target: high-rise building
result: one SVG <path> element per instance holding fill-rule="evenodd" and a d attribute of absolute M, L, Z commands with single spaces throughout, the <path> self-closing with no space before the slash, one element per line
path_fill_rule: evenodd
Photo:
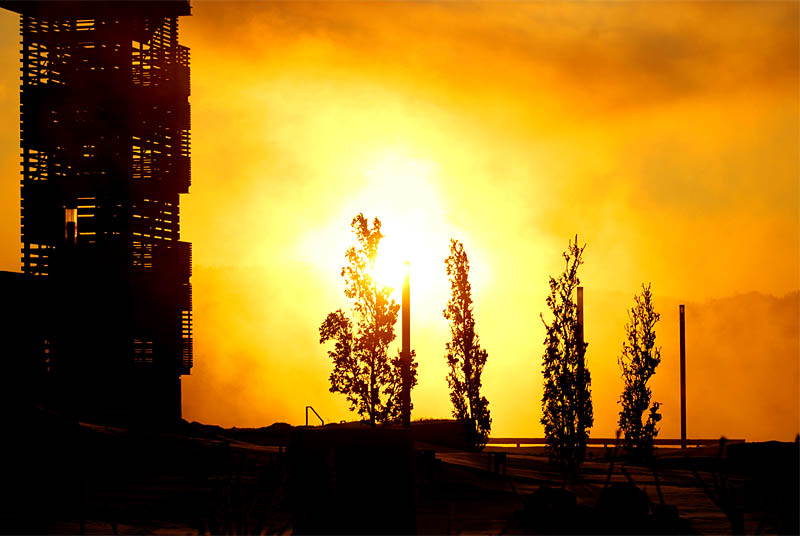
<path fill-rule="evenodd" d="M 79 418 L 102 422 L 175 422 L 181 415 L 180 377 L 192 369 L 191 244 L 179 240 L 179 196 L 188 192 L 190 181 L 189 49 L 179 44 L 178 17 L 191 14 L 189 1 L 0 1 L 0 6 L 20 14 L 22 45 L 21 86 L 21 143 L 22 165 L 21 198 L 22 271 L 42 288 L 26 322 L 40 330 L 39 364 L 32 369 L 43 371 L 47 402 Z"/>

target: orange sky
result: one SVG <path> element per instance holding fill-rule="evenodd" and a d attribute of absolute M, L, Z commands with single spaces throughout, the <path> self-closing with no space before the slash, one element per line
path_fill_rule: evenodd
<path fill-rule="evenodd" d="M 548 276 L 561 268 L 561 252 L 575 232 L 588 244 L 581 276 L 586 290 L 588 361 L 592 374 L 597 436 L 613 436 L 621 387 L 616 359 L 624 336 L 625 313 L 641 283 L 651 281 L 662 320 L 658 334 L 664 358 L 654 380 L 654 398 L 663 402 L 662 437 L 678 436 L 677 304 L 687 303 L 689 435 L 790 439 L 800 430 L 798 287 L 800 128 L 798 2 L 528 3 L 194 2 L 192 17 L 182 18 L 181 39 L 192 52 L 192 189 L 182 200 L 182 238 L 194 243 L 195 369 L 183 383 L 185 418 L 226 425 L 257 426 L 280 420 L 300 425 L 307 403 L 329 421 L 353 418 L 343 397 L 327 393 L 330 364 L 316 332 L 327 311 L 346 306 L 339 271 L 352 238 L 348 223 L 357 212 L 383 219 L 388 259 L 412 258 L 412 342 L 420 362 L 419 387 L 414 391 L 415 417 L 449 416 L 444 345 L 449 333 L 441 313 L 448 296 L 443 262 L 451 235 L 464 242 L 472 264 L 477 327 L 489 356 L 483 377 L 497 435 L 540 435 L 542 324 Z M 0 269 L 19 270 L 18 23 L 14 13 L 0 12 Z"/>

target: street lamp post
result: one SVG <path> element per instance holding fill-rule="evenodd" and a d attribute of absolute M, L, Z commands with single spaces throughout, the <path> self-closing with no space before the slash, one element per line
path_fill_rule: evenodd
<path fill-rule="evenodd" d="M 401 396 L 402 406 L 401 408 L 403 425 L 407 427 L 410 425 L 410 384 L 411 380 L 410 367 L 411 358 L 410 335 L 410 267 L 408 262 L 406 262 L 406 272 L 403 286 L 402 297 L 402 344 L 401 373 L 402 385 Z"/>

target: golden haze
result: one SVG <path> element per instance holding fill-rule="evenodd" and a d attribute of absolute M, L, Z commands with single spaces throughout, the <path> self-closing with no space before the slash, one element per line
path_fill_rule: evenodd
<path fill-rule="evenodd" d="M 311 404 L 328 420 L 353 419 L 343 399 L 327 392 L 330 364 L 316 332 L 327 311 L 346 306 L 339 271 L 352 238 L 348 223 L 357 212 L 383 220 L 388 258 L 412 260 L 412 342 L 420 362 L 420 383 L 414 392 L 415 417 L 449 416 L 444 345 L 449 333 L 441 314 L 449 292 L 443 265 L 450 236 L 463 241 L 470 257 L 478 330 L 489 357 L 483 377 L 496 435 L 540 436 L 542 323 L 548 276 L 561 270 L 561 252 L 575 233 L 588 244 L 582 271 L 597 436 L 613 436 L 621 384 L 616 360 L 624 334 L 625 312 L 642 282 L 652 282 L 661 319 L 658 338 L 664 358 L 653 382 L 654 398 L 663 402 L 662 438 L 678 436 L 677 304 L 687 303 L 689 435 L 791 440 L 799 428 L 798 319 L 798 4 L 793 2 L 607 3 L 264 3 L 194 2 L 193 16 L 182 20 L 182 39 L 192 50 L 193 192 L 183 199 L 183 238 L 194 243 L 196 366 L 184 383 L 184 417 L 224 425 L 259 426 L 279 421 L 301 424 L 304 405 Z M 0 269 L 19 268 L 18 43 L 16 15 L 1 12 L 0 27 Z"/>

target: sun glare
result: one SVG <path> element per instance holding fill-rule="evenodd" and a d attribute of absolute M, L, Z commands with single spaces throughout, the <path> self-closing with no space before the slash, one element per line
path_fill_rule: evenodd
<path fill-rule="evenodd" d="M 393 289 L 392 296 L 399 303 L 406 272 L 410 277 L 412 309 L 430 318 L 439 317 L 449 292 L 449 285 L 444 266 L 444 259 L 449 253 L 450 237 L 469 242 L 463 232 L 449 223 L 447 197 L 440 189 L 442 182 L 439 169 L 433 159 L 403 148 L 385 148 L 366 155 L 361 166 L 361 188 L 341 206 L 335 217 L 324 226 L 306 235 L 299 245 L 303 257 L 314 264 L 333 281 L 338 279 L 338 268 L 342 265 L 345 250 L 354 244 L 354 237 L 348 224 L 357 213 L 363 213 L 371 222 L 376 216 L 381 220 L 383 238 L 380 243 L 376 262 L 371 272 L 378 283 Z M 477 270 L 473 284 L 485 276 L 485 263 L 481 261 L 478 251 L 470 250 L 470 258 Z"/>
<path fill-rule="evenodd" d="M 401 151 L 395 150 L 381 152 L 371 160 L 365 172 L 369 185 L 361 196 L 364 206 L 381 219 L 383 238 L 380 244 L 374 272 L 379 283 L 394 289 L 394 298 L 399 300 L 404 278 L 408 269 L 411 278 L 412 293 L 416 295 L 429 293 L 438 286 L 447 285 L 442 262 L 447 252 L 450 231 L 446 222 L 446 210 L 436 189 L 436 166 L 432 162 L 410 156 Z"/>

